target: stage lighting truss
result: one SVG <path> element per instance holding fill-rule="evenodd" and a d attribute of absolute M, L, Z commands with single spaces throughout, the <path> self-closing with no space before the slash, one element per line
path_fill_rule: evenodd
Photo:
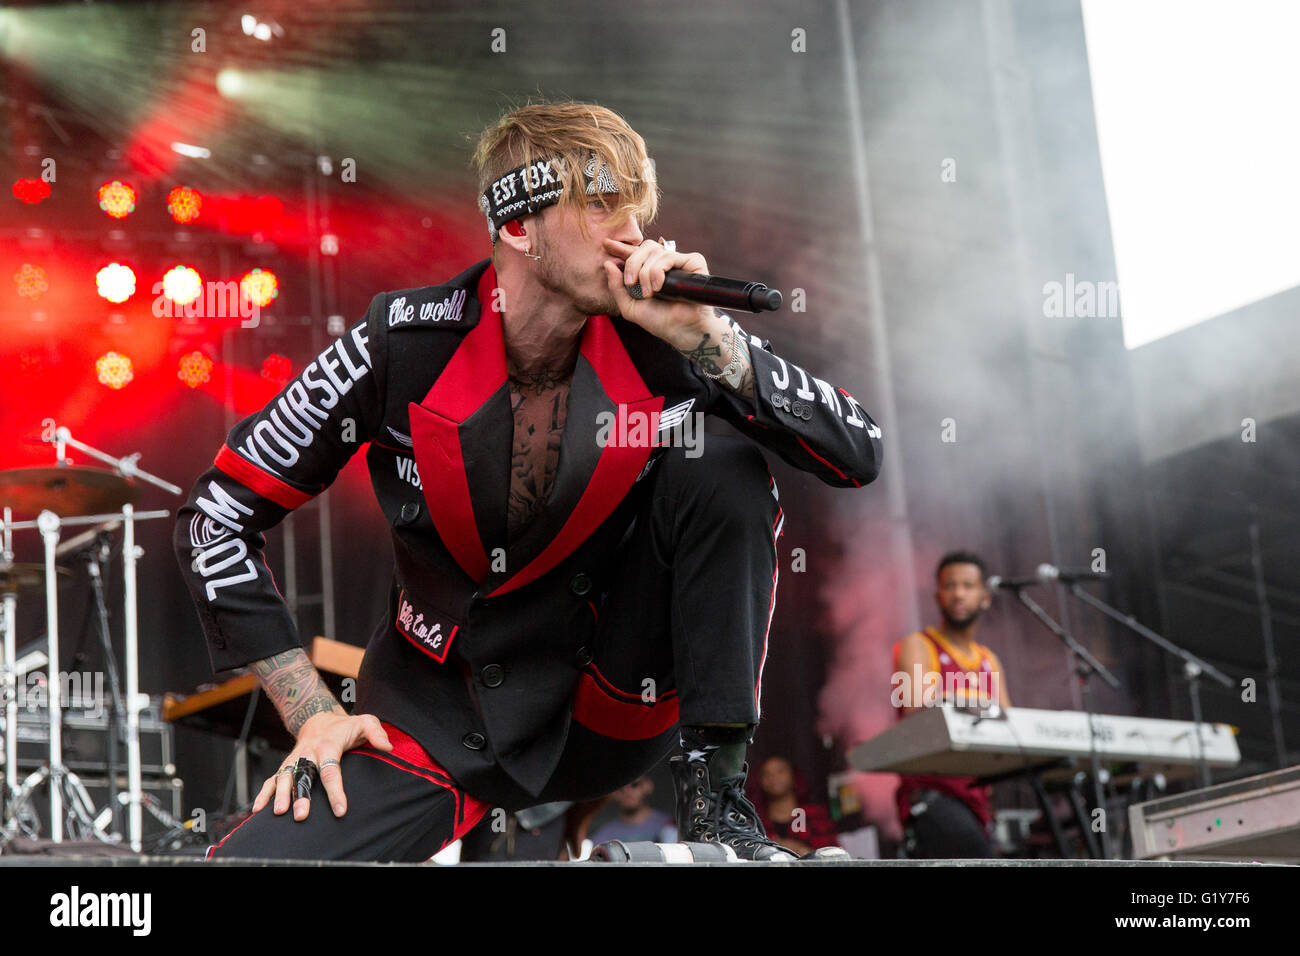
<path fill-rule="evenodd" d="M 163 295 L 175 304 L 188 305 L 199 300 L 203 293 L 203 282 L 199 273 L 194 269 L 185 265 L 176 265 L 163 276 Z"/>
<path fill-rule="evenodd" d="M 136 292 L 136 278 L 134 272 L 127 266 L 114 262 L 99 270 L 96 276 L 97 291 L 100 296 L 113 303 L 123 303 Z"/>
<path fill-rule="evenodd" d="M 167 198 L 167 209 L 174 221 L 183 225 L 192 223 L 198 219 L 202 208 L 202 196 L 197 190 L 186 186 L 177 186 L 170 191 Z"/>
<path fill-rule="evenodd" d="M 99 207 L 112 218 L 121 219 L 129 215 L 135 210 L 137 195 L 133 187 L 118 180 L 113 180 L 100 186 L 98 192 Z"/>
<path fill-rule="evenodd" d="M 292 361 L 287 357 L 277 353 L 272 353 L 262 362 L 261 377 L 281 388 L 287 384 L 293 373 Z"/>
<path fill-rule="evenodd" d="M 279 296 L 278 279 L 272 271 L 255 268 L 243 276 L 240 281 L 240 287 L 241 293 L 245 300 L 260 308 L 268 307 Z"/>
<path fill-rule="evenodd" d="M 132 362 L 129 357 L 114 351 L 109 351 L 97 359 L 95 365 L 99 383 L 113 390 L 120 390 L 132 381 L 134 375 Z"/>
<path fill-rule="evenodd" d="M 20 296 L 36 301 L 50 288 L 44 268 L 25 262 L 13 276 L 17 291 Z"/>
<path fill-rule="evenodd" d="M 195 389 L 201 385 L 210 381 L 214 362 L 203 351 L 195 350 L 181 357 L 178 364 L 178 377 L 188 388 Z"/>

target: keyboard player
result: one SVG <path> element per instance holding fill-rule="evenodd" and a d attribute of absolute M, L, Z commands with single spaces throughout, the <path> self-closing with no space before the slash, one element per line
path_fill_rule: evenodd
<path fill-rule="evenodd" d="M 936 602 L 943 622 L 907 636 L 893 646 L 894 679 L 892 699 L 900 720 L 928 705 L 994 703 L 1010 706 L 1002 666 L 993 651 L 976 641 L 977 620 L 991 604 L 985 564 L 978 556 L 965 550 L 944 554 L 936 569 Z M 989 834 L 991 819 L 989 788 L 976 786 L 973 778 L 904 774 L 895 798 L 904 830 L 904 851 L 908 857 L 926 859 L 983 858 L 994 855 Z"/>

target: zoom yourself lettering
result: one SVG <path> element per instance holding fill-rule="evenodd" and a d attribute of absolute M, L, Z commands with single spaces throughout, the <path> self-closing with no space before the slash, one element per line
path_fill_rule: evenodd
<path fill-rule="evenodd" d="M 350 337 L 341 338 L 323 351 L 285 390 L 266 416 L 256 423 L 251 433 L 236 450 L 247 459 L 272 474 L 279 474 L 277 467 L 291 467 L 299 461 L 302 450 L 311 446 L 322 424 L 330 418 L 326 410 L 335 408 L 342 397 L 370 372 L 371 366 L 364 326 L 352 329 Z M 344 344 L 350 341 L 357 355 L 350 355 Z"/>

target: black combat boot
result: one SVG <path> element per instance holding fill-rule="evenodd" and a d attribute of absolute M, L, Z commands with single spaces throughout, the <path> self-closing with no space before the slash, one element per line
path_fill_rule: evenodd
<path fill-rule="evenodd" d="M 757 811 L 745 796 L 744 788 L 748 767 L 744 760 L 746 749 L 751 741 L 752 728 L 744 727 L 682 725 L 680 733 L 682 755 L 669 759 L 674 779 L 678 836 L 681 842 L 717 843 L 730 847 L 739 859 L 750 860 L 795 861 L 796 855 L 767 837 Z"/>
<path fill-rule="evenodd" d="M 799 859 L 795 854 L 767 837 L 756 810 L 743 793 L 748 767 L 743 762 L 739 773 L 713 779 L 710 761 L 696 751 L 669 759 L 675 785 L 678 837 L 681 842 L 719 843 L 730 847 L 739 859 L 790 862 Z"/>

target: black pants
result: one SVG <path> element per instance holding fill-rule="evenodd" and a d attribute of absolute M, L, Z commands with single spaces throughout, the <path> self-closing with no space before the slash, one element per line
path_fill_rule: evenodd
<path fill-rule="evenodd" d="M 933 790 L 924 790 L 915 794 L 912 799 L 913 810 L 904 824 L 904 850 L 909 859 L 938 859 L 989 858 L 994 855 L 992 845 L 980 821 L 967 805 L 951 795 Z"/>
<path fill-rule="evenodd" d="M 636 489 L 637 503 L 615 558 L 616 575 L 598 611 L 596 646 L 575 695 L 573 717 L 565 747 L 552 778 L 533 803 L 600 797 L 648 771 L 674 747 L 679 723 L 756 725 L 760 716 L 760 686 L 777 586 L 777 543 L 783 520 L 774 480 L 758 448 L 741 437 L 710 434 L 703 436 L 700 457 L 688 457 L 682 447 L 668 448 Z M 308 819 L 301 823 L 266 808 L 240 825 L 212 853 L 219 856 L 403 861 L 423 860 L 464 833 L 482 817 L 485 805 L 463 791 L 426 753 L 404 750 L 404 760 L 384 760 L 365 750 L 344 754 L 340 767 L 350 810 L 336 821 L 318 784 Z"/>
<path fill-rule="evenodd" d="M 313 788 L 309 817 L 301 822 L 293 820 L 292 809 L 277 817 L 272 803 L 246 819 L 208 852 L 208 857 L 395 862 L 423 862 L 476 825 L 490 808 L 465 794 L 414 742 L 390 725 L 384 725 L 396 747 L 392 753 L 362 747 L 343 754 L 339 767 L 349 807 L 343 818 L 335 817 L 320 783 Z"/>

